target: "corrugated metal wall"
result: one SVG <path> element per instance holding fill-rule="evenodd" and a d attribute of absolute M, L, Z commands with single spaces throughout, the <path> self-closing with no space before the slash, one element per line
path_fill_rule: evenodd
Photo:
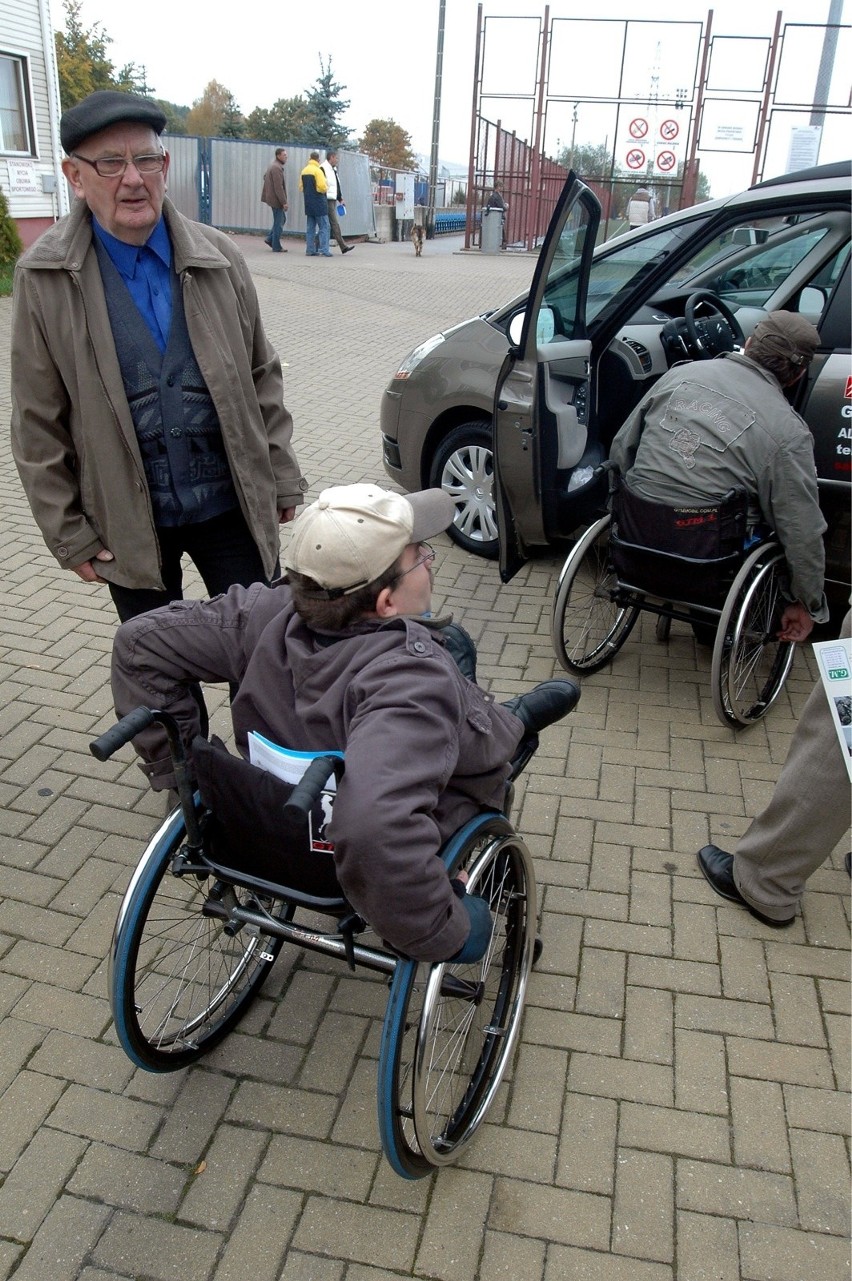
<path fill-rule="evenodd" d="M 275 155 L 271 144 L 227 139 L 211 139 L 164 134 L 163 141 L 171 156 L 168 194 L 180 211 L 189 217 L 231 231 L 266 234 L 271 224 L 271 210 L 260 202 L 263 174 Z M 341 230 L 348 236 L 374 235 L 375 231 L 369 160 L 359 153 L 340 151 L 338 168 L 347 211 Z M 309 159 L 311 147 L 284 144 L 288 153 L 285 174 L 289 206 L 285 233 L 305 233 L 304 204 L 299 189 L 299 175 Z"/>

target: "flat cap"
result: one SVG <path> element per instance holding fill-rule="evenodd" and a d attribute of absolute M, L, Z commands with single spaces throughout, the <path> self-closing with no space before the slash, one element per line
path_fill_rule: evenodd
<path fill-rule="evenodd" d="M 153 100 L 131 93 L 113 90 L 100 90 L 92 93 L 62 115 L 60 122 L 60 136 L 63 149 L 69 155 L 89 136 L 118 123 L 129 122 L 147 125 L 157 134 L 161 134 L 167 123 L 165 115 Z"/>
<path fill-rule="evenodd" d="M 819 333 L 815 326 L 799 313 L 778 310 L 770 313 L 758 323 L 754 330 L 750 351 L 759 356 L 761 350 L 771 351 L 782 356 L 795 365 L 803 365 L 812 359 L 820 343 Z"/>

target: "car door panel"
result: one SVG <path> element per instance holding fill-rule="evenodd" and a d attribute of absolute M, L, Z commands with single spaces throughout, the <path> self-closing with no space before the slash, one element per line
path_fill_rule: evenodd
<path fill-rule="evenodd" d="M 519 338 L 512 345 L 497 380 L 493 420 L 496 504 L 500 539 L 500 573 L 508 582 L 535 546 L 546 546 L 560 530 L 560 498 L 567 491 L 569 471 L 584 457 L 588 442 L 589 372 L 592 346 L 586 335 L 585 312 L 591 257 L 600 217 L 600 204 L 589 189 L 570 174 L 550 224 L 537 264 Z"/>

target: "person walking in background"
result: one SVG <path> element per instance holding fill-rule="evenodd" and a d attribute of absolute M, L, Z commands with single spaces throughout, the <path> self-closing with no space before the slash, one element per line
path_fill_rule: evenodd
<path fill-rule="evenodd" d="M 327 180 L 319 161 L 319 152 L 315 150 L 310 152 L 309 161 L 301 172 L 299 186 L 303 194 L 306 222 L 306 255 L 332 257 L 329 246 L 330 230 L 327 195 L 328 185 Z"/>
<path fill-rule="evenodd" d="M 182 597 L 182 554 L 191 556 L 211 597 L 238 583 L 269 582 L 278 572 L 279 522 L 291 521 L 307 487 L 291 447 L 292 417 L 284 406 L 281 365 L 265 334 L 251 274 L 229 236 L 183 217 L 165 197 L 169 157 L 159 141 L 167 119 L 154 101 L 124 91 L 97 91 L 63 114 L 60 123 L 64 173 L 75 195 L 73 210 L 43 234 L 16 266 L 11 340 L 12 450 L 28 500 L 46 544 L 59 563 L 87 583 L 106 583 L 122 621 Z"/>
<path fill-rule="evenodd" d="M 653 194 L 643 187 L 639 187 L 630 199 L 627 208 L 627 221 L 631 230 L 646 225 L 656 219 L 655 199 Z"/>
<path fill-rule="evenodd" d="M 724 899 L 741 904 L 761 922 L 776 928 L 792 925 L 807 880 L 830 855 L 850 826 L 850 802 L 848 773 L 824 688 L 820 680 L 809 696 L 792 737 L 788 754 L 770 801 L 741 838 L 733 856 L 711 844 L 698 851 L 699 868 L 712 889 Z M 846 612 L 839 635 L 847 639 L 852 633 L 852 613 Z"/>
<path fill-rule="evenodd" d="M 274 159 L 265 172 L 261 195 L 261 202 L 271 207 L 273 217 L 272 228 L 265 241 L 274 252 L 288 252 L 281 247 L 280 239 L 286 220 L 286 213 L 288 206 L 286 186 L 284 176 L 284 169 L 288 154 L 283 147 L 275 150 Z"/>
<path fill-rule="evenodd" d="M 338 154 L 336 149 L 328 149 L 322 167 L 327 183 L 327 208 L 330 230 L 330 238 L 334 239 L 339 247 L 342 254 L 346 254 L 356 246 L 346 243 L 343 237 L 338 216 L 338 205 L 343 205 L 343 196 L 337 166 Z"/>

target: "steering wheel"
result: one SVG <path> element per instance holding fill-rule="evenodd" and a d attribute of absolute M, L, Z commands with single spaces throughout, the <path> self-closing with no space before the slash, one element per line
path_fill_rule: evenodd
<path fill-rule="evenodd" d="M 722 352 L 734 350 L 735 346 L 741 346 L 745 341 L 742 329 L 733 312 L 716 294 L 707 290 L 699 290 L 690 295 L 685 306 L 684 321 L 691 351 L 695 359 L 711 359 Z M 695 311 L 702 306 L 709 310 L 709 315 L 696 319 Z"/>

